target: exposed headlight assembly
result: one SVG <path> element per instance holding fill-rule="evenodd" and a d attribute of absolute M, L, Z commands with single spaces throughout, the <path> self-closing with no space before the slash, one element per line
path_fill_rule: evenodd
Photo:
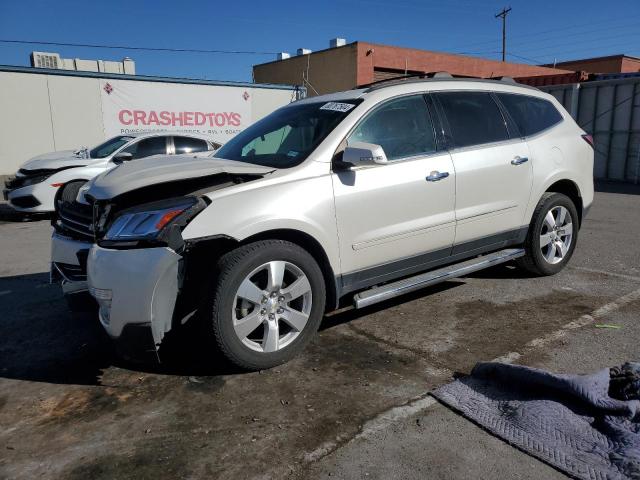
<path fill-rule="evenodd" d="M 108 227 L 105 235 L 100 243 L 106 246 L 132 246 L 139 243 L 158 243 L 177 248 L 183 244 L 180 233 L 183 227 L 194 217 L 208 205 L 203 199 L 194 197 L 181 197 L 142 205 L 119 212 Z"/>

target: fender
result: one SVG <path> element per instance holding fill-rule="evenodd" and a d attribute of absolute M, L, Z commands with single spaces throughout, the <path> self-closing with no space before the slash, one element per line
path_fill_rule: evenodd
<path fill-rule="evenodd" d="M 525 215 L 526 225 L 529 225 L 532 219 L 533 213 L 541 197 L 551 186 L 559 181 L 568 180 L 574 184 L 580 196 L 582 197 L 583 188 L 581 190 L 579 179 L 568 170 L 564 169 L 553 172 L 549 175 L 541 182 L 533 185 L 532 191 Z"/>

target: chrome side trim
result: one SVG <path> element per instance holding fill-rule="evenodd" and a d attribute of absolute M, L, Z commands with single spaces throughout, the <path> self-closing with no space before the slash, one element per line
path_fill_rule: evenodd
<path fill-rule="evenodd" d="M 462 276 L 521 257 L 525 254 L 525 250 L 521 248 L 506 249 L 456 264 L 425 273 L 368 290 L 354 295 L 354 308 L 361 308 L 430 286 L 454 278 Z"/>

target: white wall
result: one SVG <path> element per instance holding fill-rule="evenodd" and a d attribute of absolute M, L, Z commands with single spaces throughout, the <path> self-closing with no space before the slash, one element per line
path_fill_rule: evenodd
<path fill-rule="evenodd" d="M 0 71 L 0 175 L 13 174 L 23 162 L 36 155 L 53 151 L 73 149 L 85 146 L 91 147 L 105 139 L 99 78 Z M 289 89 L 271 89 L 237 86 L 251 95 L 252 121 L 256 121 L 276 109 L 291 102 L 294 98 L 294 91 Z M 192 88 L 212 89 L 217 86 L 191 84 Z M 154 82 L 156 86 L 163 83 Z"/>
<path fill-rule="evenodd" d="M 13 173 L 21 163 L 36 154 L 54 150 L 55 146 L 49 104 L 49 99 L 46 76 L 38 75 L 0 72 L 0 174 L 6 174 Z"/>

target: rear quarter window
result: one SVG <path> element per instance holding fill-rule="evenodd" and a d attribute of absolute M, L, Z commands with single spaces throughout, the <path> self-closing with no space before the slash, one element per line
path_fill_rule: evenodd
<path fill-rule="evenodd" d="M 497 93 L 497 96 L 517 126 L 520 132 L 524 136 L 531 136 L 555 125 L 561 122 L 563 117 L 553 104 L 546 100 L 525 95 Z"/>

